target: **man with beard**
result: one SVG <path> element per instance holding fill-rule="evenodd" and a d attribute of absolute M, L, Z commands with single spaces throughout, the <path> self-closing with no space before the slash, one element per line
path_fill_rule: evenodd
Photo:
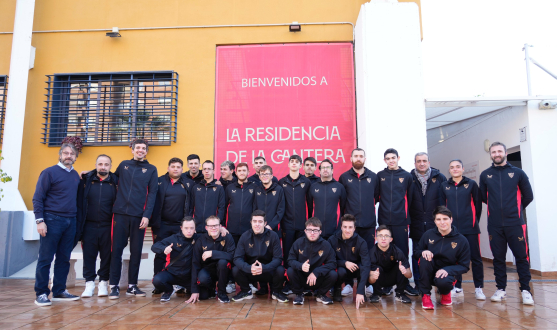
<path fill-rule="evenodd" d="M 128 278 L 129 282 L 126 295 L 141 296 L 147 295 L 137 287 L 139 270 L 145 231 L 153 211 L 158 189 L 157 168 L 149 163 L 145 158 L 148 152 L 148 141 L 144 139 L 135 139 L 131 145 L 133 159 L 122 161 L 115 172 L 119 179 L 119 188 L 113 210 L 114 214 L 113 221 L 113 236 L 110 272 L 110 283 L 111 291 L 108 299 L 118 299 L 120 293 L 119 288 L 122 266 L 122 255 L 125 247 L 130 243 L 130 258 Z"/>
<path fill-rule="evenodd" d="M 306 157 L 304 160 L 304 169 L 305 177 L 309 179 L 312 184 L 318 181 L 319 177 L 314 174 L 317 164 L 317 162 L 315 158 L 311 157 Z"/>
<path fill-rule="evenodd" d="M 222 185 L 226 192 L 226 187 L 230 184 L 237 182 L 237 177 L 235 171 L 235 167 L 234 163 L 228 160 L 227 160 L 220 164 L 220 171 L 221 175 L 220 179 L 216 182 L 214 183 L 221 185 Z"/>
<path fill-rule="evenodd" d="M 158 178 L 158 186 L 157 197 L 151 221 L 151 225 L 153 233 L 153 239 L 154 243 L 160 242 L 164 239 L 180 232 L 182 219 L 186 216 L 190 216 L 190 198 L 191 190 L 193 187 L 193 182 L 182 175 L 183 171 L 183 161 L 178 158 L 171 158 L 168 163 L 167 173 Z M 163 270 L 167 261 L 167 254 L 163 253 L 157 253 L 154 259 L 154 275 Z"/>
<path fill-rule="evenodd" d="M 187 158 L 188 166 L 189 170 L 183 174 L 187 177 L 187 178 L 193 181 L 197 184 L 201 182 L 203 180 L 204 176 L 200 173 L 199 169 L 200 165 L 200 159 L 198 155 L 194 154 L 190 154 Z"/>
<path fill-rule="evenodd" d="M 329 159 L 324 159 L 319 166 L 321 177 L 317 182 L 313 183 L 309 192 L 309 204 L 312 204 L 314 212 L 313 216 L 319 218 L 322 222 L 322 237 L 326 240 L 338 231 L 339 222 L 345 212 L 346 202 L 346 191 L 343 185 L 333 178 L 333 164 Z"/>
<path fill-rule="evenodd" d="M 505 289 L 507 284 L 506 263 L 507 244 L 515 257 L 523 304 L 534 304 L 529 284 L 531 278 L 528 251 L 526 225 L 524 219 L 524 210 L 533 200 L 533 192 L 527 175 L 520 169 L 507 163 L 507 155 L 506 146 L 499 142 L 494 142 L 489 149 L 491 158 L 493 162 L 492 166 L 482 172 L 480 178 L 480 186 L 483 202 L 487 204 L 488 210 L 488 221 L 487 225 L 491 249 L 494 258 L 493 263 L 497 290 L 491 298 L 495 303 L 507 298 Z"/>
<path fill-rule="evenodd" d="M 33 209 L 40 238 L 39 252 L 36 270 L 35 292 L 36 296 L 35 304 L 39 306 L 48 306 L 52 304 L 48 297 L 50 293 L 48 285 L 49 279 L 50 267 L 55 255 L 54 276 L 52 290 L 53 296 L 52 301 L 71 301 L 80 299 L 80 297 L 70 294 L 66 289 L 66 281 L 70 266 L 70 256 L 73 248 L 76 230 L 77 202 L 76 198 L 80 181 L 79 174 L 74 170 L 73 166 L 78 156 L 78 150 L 74 144 L 64 142 L 59 151 L 59 163 L 42 171 L 39 177 L 33 197 Z"/>
<path fill-rule="evenodd" d="M 110 273 L 111 251 L 111 243 L 113 208 L 117 193 L 118 177 L 110 171 L 112 163 L 110 156 L 102 154 L 97 157 L 95 169 L 87 174 L 81 181 L 78 192 L 78 206 L 76 244 L 78 240 L 82 240 L 83 260 L 83 276 L 87 282 L 82 297 L 92 297 L 95 289 L 96 265 L 97 256 L 100 255 L 100 267 L 98 271 L 99 280 L 98 297 L 108 296 L 108 282 Z"/>
<path fill-rule="evenodd" d="M 254 182 L 259 185 L 263 182 L 262 181 L 259 175 L 260 173 L 260 168 L 265 165 L 266 165 L 266 161 L 264 157 L 260 156 L 256 157 L 253 162 L 255 173 L 255 174 L 249 177 L 248 181 Z M 278 179 L 277 178 L 273 176 L 272 179 L 273 182 L 278 183 Z"/>
<path fill-rule="evenodd" d="M 365 167 L 364 166 L 366 159 L 365 152 L 362 148 L 357 148 L 352 151 L 350 159 L 352 164 L 352 168 L 341 175 L 338 181 L 345 187 L 347 198 L 345 213 L 351 214 L 356 217 L 356 233 L 366 241 L 369 250 L 375 243 L 376 213 L 375 205 L 378 199 L 379 193 L 379 185 L 376 174 Z M 343 296 L 353 295 L 352 283 L 346 283 L 342 291 Z M 371 294 L 373 291 L 371 284 L 366 290 L 366 294 Z"/>
<path fill-rule="evenodd" d="M 207 159 L 203 164 L 203 180 L 192 188 L 192 196 L 193 214 L 196 224 L 196 233 L 205 233 L 205 219 L 212 215 L 217 216 L 224 224 L 225 194 L 223 187 L 219 185 L 216 185 L 214 177 L 214 163 Z"/>
<path fill-rule="evenodd" d="M 415 155 L 415 168 L 411 172 L 413 180 L 413 192 L 411 208 L 409 209 L 411 219 L 410 232 L 410 237 L 412 240 L 413 248 L 416 248 L 417 244 L 425 231 L 436 227 L 431 215 L 437 206 L 444 205 L 444 201 L 440 197 L 441 184 L 446 181 L 446 177 L 437 169 L 430 167 L 429 156 L 424 152 L 420 152 Z M 417 259 L 413 259 L 413 267 L 414 283 L 419 283 L 419 271 L 417 263 Z M 419 291 L 408 284 L 406 292 L 408 295 L 415 296 L 419 295 Z"/>

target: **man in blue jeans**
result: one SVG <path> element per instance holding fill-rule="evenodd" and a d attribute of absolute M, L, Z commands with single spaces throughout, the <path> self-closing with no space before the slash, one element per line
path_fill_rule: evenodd
<path fill-rule="evenodd" d="M 52 290 L 52 301 L 71 301 L 80 299 L 80 297 L 70 294 L 66 289 L 66 282 L 70 264 L 70 256 L 73 248 L 76 231 L 77 201 L 76 197 L 80 180 L 79 175 L 72 166 L 78 155 L 78 150 L 73 143 L 63 143 L 59 151 L 59 163 L 43 170 L 39 177 L 33 199 L 33 205 L 37 226 L 37 231 L 41 235 L 38 260 L 36 270 L 36 280 L 35 287 L 36 297 L 35 304 L 39 306 L 48 306 L 52 304 L 48 297 L 50 293 L 48 286 L 50 269 L 54 256 L 56 256 L 54 267 L 54 276 Z"/>

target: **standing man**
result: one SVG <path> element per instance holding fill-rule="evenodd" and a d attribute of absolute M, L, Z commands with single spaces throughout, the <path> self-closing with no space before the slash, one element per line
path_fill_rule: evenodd
<path fill-rule="evenodd" d="M 315 158 L 311 157 L 306 157 L 304 160 L 304 169 L 305 177 L 309 179 L 312 184 L 318 181 L 319 177 L 314 174 L 315 170 L 317 166 L 317 162 Z"/>
<path fill-rule="evenodd" d="M 200 172 L 199 170 L 200 166 L 200 159 L 198 155 L 196 154 L 190 154 L 187 158 L 188 166 L 189 170 L 184 174 L 187 178 L 193 181 L 197 184 L 201 182 L 202 181 L 204 177 Z"/>
<path fill-rule="evenodd" d="M 111 243 L 113 208 L 117 194 L 118 177 L 111 172 L 111 158 L 107 155 L 101 154 L 97 158 L 94 170 L 85 175 L 81 182 L 78 192 L 78 233 L 76 237 L 82 241 L 83 259 L 83 275 L 86 281 L 86 287 L 81 297 L 92 297 L 95 289 L 96 265 L 97 256 L 100 255 L 100 267 L 98 271 L 99 281 L 98 296 L 108 296 L 108 282 L 110 274 L 111 252 Z"/>
<path fill-rule="evenodd" d="M 122 252 L 130 240 L 130 259 L 128 276 L 129 282 L 126 295 L 145 296 L 147 295 L 137 287 L 139 270 L 145 231 L 153 211 L 158 189 L 157 171 L 156 167 L 150 164 L 145 158 L 148 152 L 148 141 L 144 139 L 135 139 L 131 145 L 133 159 L 122 161 L 115 172 L 119 179 L 119 187 L 114 207 L 112 252 L 110 270 L 110 283 L 111 291 L 108 299 L 119 299 L 119 285 L 122 267 Z"/>
<path fill-rule="evenodd" d="M 167 173 L 158 178 L 158 187 L 157 196 L 151 221 L 151 225 L 153 232 L 153 240 L 155 244 L 181 231 L 181 223 L 185 216 L 191 216 L 190 211 L 190 194 L 193 187 L 193 182 L 182 175 L 183 171 L 183 161 L 179 158 L 171 158 L 168 163 Z M 157 254 L 154 259 L 154 275 L 163 270 L 167 261 L 167 254 L 161 252 Z"/>
<path fill-rule="evenodd" d="M 249 169 L 247 163 L 239 163 L 236 170 L 238 178 L 237 182 L 229 185 L 226 189 L 225 200 L 225 207 L 227 210 L 227 217 L 225 221 L 225 226 L 232 236 L 234 240 L 235 244 L 237 244 L 241 235 L 251 227 L 251 216 L 254 210 L 255 198 L 255 191 L 256 184 L 247 180 Z"/>
<path fill-rule="evenodd" d="M 314 216 L 322 220 L 322 237 L 326 240 L 334 234 L 339 228 L 340 219 L 344 215 L 346 206 L 346 191 L 343 185 L 333 178 L 333 164 L 329 159 L 324 159 L 319 166 L 321 177 L 317 182 L 313 183 L 309 192 L 309 204 L 313 205 Z"/>
<path fill-rule="evenodd" d="M 493 263 L 497 289 L 491 300 L 498 303 L 507 297 L 505 289 L 507 284 L 506 265 L 507 244 L 515 257 L 523 303 L 530 305 L 534 304 L 529 284 L 531 278 L 528 251 L 526 225 L 524 219 L 524 210 L 534 199 L 533 192 L 527 175 L 520 169 L 507 163 L 507 155 L 506 146 L 500 142 L 493 142 L 489 149 L 491 158 L 493 162 L 492 166 L 482 172 L 480 178 L 480 187 L 483 201 L 488 207 L 488 230 L 491 250 L 494 258 Z"/>
<path fill-rule="evenodd" d="M 237 177 L 235 171 L 235 167 L 234 163 L 228 160 L 225 160 L 220 166 L 220 170 L 221 176 L 219 180 L 215 183 L 222 185 L 226 192 L 226 187 L 230 184 L 231 184 L 237 181 Z"/>
<path fill-rule="evenodd" d="M 196 224 L 196 233 L 205 233 L 205 220 L 210 216 L 217 216 L 224 224 L 225 194 L 223 187 L 216 184 L 216 180 L 214 178 L 214 163 L 207 159 L 203 164 L 203 175 L 204 179 L 193 187 L 192 192 L 192 200 L 193 214 Z"/>
<path fill-rule="evenodd" d="M 264 157 L 260 156 L 256 157 L 253 162 L 255 173 L 255 174 L 249 177 L 247 181 L 255 182 L 256 184 L 260 184 L 263 182 L 262 181 L 259 175 L 260 173 L 260 168 L 265 165 L 266 165 L 266 161 Z M 272 181 L 278 183 L 278 179 L 277 178 L 273 176 Z"/>
<path fill-rule="evenodd" d="M 482 290 L 484 279 L 483 265 L 480 248 L 480 230 L 479 223 L 482 211 L 482 200 L 479 188 L 475 181 L 463 176 L 464 168 L 461 160 L 457 159 L 451 161 L 449 165 L 449 171 L 452 177 L 447 181 L 442 183 L 441 190 L 441 200 L 446 203 L 447 208 L 453 211 L 453 224 L 458 230 L 468 241 L 470 247 L 473 277 L 475 288 L 475 295 L 477 300 L 485 300 L 486 298 Z M 452 292 L 454 296 L 459 295 L 463 295 L 462 284 L 462 276 L 458 275 L 456 279 L 455 287 Z"/>
<path fill-rule="evenodd" d="M 255 188 L 255 210 L 261 210 L 265 212 L 267 222 L 266 227 L 276 232 L 282 238 L 282 234 L 280 224 L 285 212 L 285 201 L 284 190 L 279 184 L 272 181 L 273 175 L 273 171 L 271 167 L 267 165 L 263 165 L 260 170 L 260 176 L 262 181 L 262 185 Z"/>
<path fill-rule="evenodd" d="M 366 159 L 365 151 L 361 148 L 357 148 L 352 151 L 350 159 L 352 164 L 352 168 L 341 175 L 339 181 L 345 188 L 347 195 L 347 199 L 345 212 L 354 215 L 356 219 L 356 233 L 365 240 L 368 246 L 368 250 L 375 245 L 375 229 L 377 225 L 375 205 L 379 197 L 379 185 L 377 177 L 375 173 L 364 167 Z M 346 284 L 342 291 L 343 296 L 353 294 L 352 283 L 344 283 Z M 366 289 L 366 294 L 371 294 L 374 288 L 370 285 Z"/>
<path fill-rule="evenodd" d="M 48 285 L 49 281 L 50 266 L 56 254 L 56 260 L 54 266 L 54 276 L 52 289 L 53 295 L 53 301 L 71 301 L 80 299 L 80 297 L 70 294 L 66 289 L 66 281 L 70 265 L 70 256 L 73 248 L 76 230 L 77 202 L 76 198 L 80 181 L 79 174 L 74 170 L 73 166 L 78 156 L 78 150 L 74 144 L 64 142 L 59 151 L 59 163 L 42 171 L 39 177 L 33 199 L 33 208 L 36 220 L 37 230 L 40 235 L 39 255 L 36 270 L 35 292 L 36 296 L 35 304 L 39 306 L 48 306 L 52 304 L 48 297 L 50 293 Z"/>
<path fill-rule="evenodd" d="M 413 188 L 412 205 L 410 209 L 411 224 L 410 227 L 410 237 L 412 240 L 413 248 L 416 248 L 419 241 L 425 231 L 435 228 L 435 224 L 433 220 L 432 213 L 437 206 L 444 205 L 444 201 L 440 197 L 441 184 L 446 181 L 446 177 L 437 169 L 430 167 L 429 156 L 424 152 L 420 152 L 415 155 L 415 168 L 411 172 L 413 180 Z M 413 259 L 413 267 L 414 283 L 419 283 L 419 271 L 417 259 Z M 418 290 L 409 285 L 406 292 L 410 295 L 415 296 L 419 294 Z"/>

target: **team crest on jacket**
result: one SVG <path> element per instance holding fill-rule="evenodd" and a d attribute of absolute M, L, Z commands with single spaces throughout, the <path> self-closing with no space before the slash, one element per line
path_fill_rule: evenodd
<path fill-rule="evenodd" d="M 371 178 L 367 178 L 367 182 L 370 183 L 371 183 Z"/>
<path fill-rule="evenodd" d="M 303 255 L 303 250 L 299 250 L 299 254 Z"/>
<path fill-rule="evenodd" d="M 205 251 L 207 250 L 207 246 L 203 246 L 202 248 L 204 252 Z"/>
<path fill-rule="evenodd" d="M 224 248 L 225 244 L 225 240 L 222 240 L 221 243 L 221 244 Z"/>
<path fill-rule="evenodd" d="M 518 241 L 524 241 L 524 237 L 518 237 Z"/>
<path fill-rule="evenodd" d="M 492 178 L 492 175 L 487 175 L 488 178 Z"/>
<path fill-rule="evenodd" d="M 261 192 L 257 192 L 257 195 L 260 196 L 261 194 Z"/>
<path fill-rule="evenodd" d="M 391 261 L 394 261 L 394 256 L 390 256 Z"/>
<path fill-rule="evenodd" d="M 434 240 L 429 239 L 429 244 L 433 244 L 434 242 Z"/>
<path fill-rule="evenodd" d="M 470 184 L 465 184 L 463 185 L 465 189 L 468 189 L 469 185 Z"/>
<path fill-rule="evenodd" d="M 181 187 L 185 189 L 184 185 L 182 184 L 181 183 Z"/>
<path fill-rule="evenodd" d="M 318 255 L 321 257 L 323 254 L 323 250 L 319 250 L 321 251 L 318 251 Z"/>
<path fill-rule="evenodd" d="M 387 179 L 385 178 L 381 178 L 381 181 L 385 181 Z"/>
<path fill-rule="evenodd" d="M 492 235 L 489 235 L 489 241 L 492 241 Z"/>
<path fill-rule="evenodd" d="M 189 189 L 190 185 L 189 183 L 188 183 L 186 183 Z"/>
<path fill-rule="evenodd" d="M 276 191 L 272 191 L 273 196 L 275 196 L 276 195 Z"/>
<path fill-rule="evenodd" d="M 178 243 L 177 242 L 177 247 L 181 247 L 183 245 Z"/>
<path fill-rule="evenodd" d="M 435 183 L 436 182 L 436 178 L 432 178 L 432 182 Z"/>
<path fill-rule="evenodd" d="M 353 180 L 352 179 L 348 179 L 348 181 L 350 184 Z"/>
<path fill-rule="evenodd" d="M 269 247 L 270 241 L 266 241 L 265 243 L 267 247 Z"/>
<path fill-rule="evenodd" d="M 339 247 L 336 249 L 338 253 L 339 251 L 340 253 L 341 248 Z"/>
<path fill-rule="evenodd" d="M 319 189 L 315 189 L 316 194 L 318 191 L 319 193 Z"/>
<path fill-rule="evenodd" d="M 124 166 L 124 169 L 127 170 L 128 170 L 128 166 Z"/>
<path fill-rule="evenodd" d="M 457 243 L 456 242 L 452 242 L 451 245 L 453 249 L 457 247 Z"/>
<path fill-rule="evenodd" d="M 338 188 L 332 188 L 333 193 L 336 193 L 337 189 Z"/>
<path fill-rule="evenodd" d="M 301 187 L 304 188 L 305 184 L 306 183 L 301 183 Z"/>
<path fill-rule="evenodd" d="M 253 189 L 249 189 L 250 194 L 253 194 Z"/>
<path fill-rule="evenodd" d="M 355 247 L 352 247 L 352 253 L 355 253 Z"/>
<path fill-rule="evenodd" d="M 509 177 L 512 178 L 514 177 L 514 173 L 508 173 Z"/>
<path fill-rule="evenodd" d="M 405 178 L 399 178 L 400 183 L 403 183 L 404 179 Z"/>
<path fill-rule="evenodd" d="M 144 167 L 142 170 L 143 173 L 146 173 L 147 171 L 146 167 L 145 169 Z"/>
<path fill-rule="evenodd" d="M 218 189 L 215 187 L 213 187 L 213 191 L 216 191 Z"/>
<path fill-rule="evenodd" d="M 196 244 L 195 243 L 195 240 L 192 240 L 192 245 Z"/>
<path fill-rule="evenodd" d="M 153 240 L 155 240 L 157 237 L 157 235 L 155 234 L 151 235 L 153 236 Z"/>
<path fill-rule="evenodd" d="M 197 191 L 201 191 L 202 188 L 198 187 L 197 190 Z"/>
<path fill-rule="evenodd" d="M 253 248 L 253 244 L 250 243 L 249 246 L 249 248 Z"/>

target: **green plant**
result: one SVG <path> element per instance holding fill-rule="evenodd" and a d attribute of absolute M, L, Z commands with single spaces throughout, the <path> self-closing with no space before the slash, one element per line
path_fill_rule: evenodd
<path fill-rule="evenodd" d="M 5 183 L 12 181 L 12 177 L 10 176 L 1 169 L 0 170 L 0 182 Z M 4 189 L 0 188 L 0 194 L 4 191 L 2 190 Z M 3 193 L 0 198 L 0 200 L 4 197 Z M 3 160 L 4 158 L 0 156 L 0 160 Z M 0 150 L 0 155 L 2 151 L 3 150 Z"/>

